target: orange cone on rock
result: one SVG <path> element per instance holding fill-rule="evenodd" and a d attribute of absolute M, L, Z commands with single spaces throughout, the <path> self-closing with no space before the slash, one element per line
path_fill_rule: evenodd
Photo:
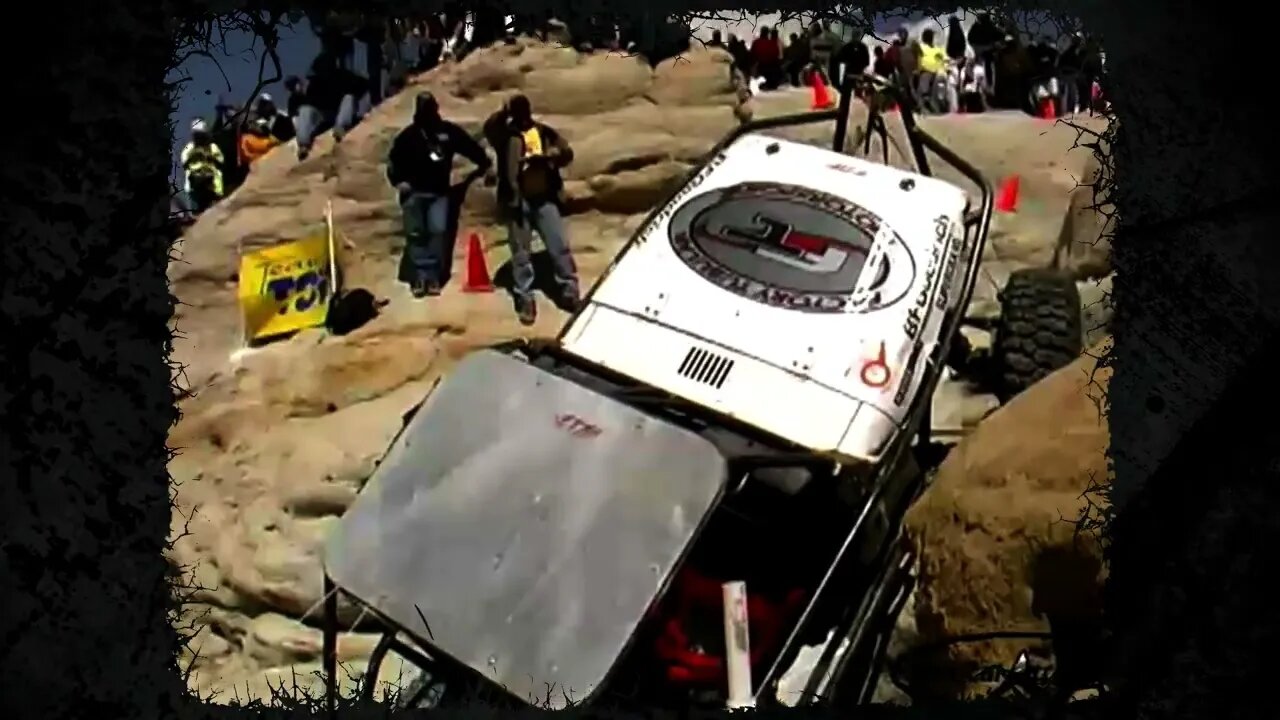
<path fill-rule="evenodd" d="M 996 195 L 994 202 L 995 210 L 999 212 L 1010 213 L 1016 212 L 1019 198 L 1020 184 L 1020 177 L 1017 175 L 1012 175 L 1005 180 L 998 189 Z"/>
<path fill-rule="evenodd" d="M 489 293 L 495 290 L 488 270 L 483 248 L 479 234 L 472 232 L 469 239 L 466 257 L 466 274 L 465 283 L 462 290 L 469 293 Z"/>
<path fill-rule="evenodd" d="M 810 82 L 812 90 L 812 97 L 811 110 L 821 110 L 828 109 L 834 106 L 834 103 L 830 96 L 829 92 L 820 72 L 815 71 L 810 73 Z"/>

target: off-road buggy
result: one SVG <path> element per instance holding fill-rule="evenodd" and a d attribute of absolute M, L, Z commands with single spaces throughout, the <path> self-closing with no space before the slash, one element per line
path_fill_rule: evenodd
<path fill-rule="evenodd" d="M 383 624 L 386 632 L 366 671 L 372 678 L 391 649 L 422 670 L 403 684 L 397 703 L 416 707 L 478 698 L 559 708 L 577 702 L 641 705 L 859 703 L 869 698 L 896 610 L 910 588 L 909 558 L 898 539 L 900 519 L 942 453 L 931 435 L 931 399 L 946 366 L 973 367 L 955 348 L 977 278 L 992 215 L 992 188 L 979 171 L 916 126 L 905 97 L 896 98 L 919 172 L 908 172 L 844 153 L 854 86 L 842 88 L 839 109 L 745 123 L 718 144 L 702 167 L 646 220 L 553 341 L 512 343 L 469 354 L 406 418 L 403 429 L 327 542 L 325 665 L 334 697 L 339 593 Z M 1052 368 L 1034 366 L 1037 357 L 1065 363 L 1062 350 L 1080 349 L 1079 325 L 1044 313 L 1073 284 L 1035 273 L 1011 280 L 996 347 L 1018 350 L 993 360 L 1006 387 Z M 770 136 L 767 130 L 834 121 L 834 151 Z M 977 189 L 976 198 L 930 175 L 927 151 L 959 170 Z M 885 121 L 873 110 L 869 131 L 883 131 Z M 1037 337 L 1058 349 L 1038 356 Z"/>

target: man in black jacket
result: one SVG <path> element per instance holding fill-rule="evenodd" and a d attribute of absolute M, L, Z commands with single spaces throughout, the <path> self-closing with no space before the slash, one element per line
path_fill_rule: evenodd
<path fill-rule="evenodd" d="M 987 12 L 978 12 L 967 36 L 968 45 L 973 49 L 975 57 L 983 65 L 988 85 L 994 88 L 996 65 L 996 54 L 1003 42 L 1005 34 Z"/>
<path fill-rule="evenodd" d="M 954 63 L 966 57 L 969 44 L 960 19 L 956 14 L 949 17 L 946 43 L 945 47 L 947 56 Z"/>
<path fill-rule="evenodd" d="M 846 78 L 864 75 L 871 63 L 871 55 L 863 39 L 861 32 L 855 30 L 853 38 L 842 45 L 835 55 L 835 60 L 841 71 L 838 77 L 840 83 L 839 87 L 843 88 Z M 838 81 L 834 77 L 833 82 Z"/>
<path fill-rule="evenodd" d="M 559 304 L 567 310 L 575 310 L 579 302 L 579 286 L 575 262 L 568 245 L 560 209 L 563 180 L 559 171 L 573 161 L 573 152 L 565 138 L 552 128 L 533 119 L 531 105 L 527 97 L 518 94 L 507 102 L 508 131 L 499 174 L 498 198 L 507 216 L 508 236 L 512 257 L 515 302 L 520 323 L 531 326 L 536 320 L 536 303 L 532 293 L 535 277 L 531 256 L 532 231 L 540 236 L 552 262 L 554 279 L 560 290 Z"/>
<path fill-rule="evenodd" d="M 397 135 L 389 152 L 387 174 L 389 182 L 396 188 L 403 213 L 406 242 L 404 250 L 411 291 L 416 298 L 440 294 L 446 263 L 453 258 L 443 258 L 449 224 L 452 191 L 451 174 L 455 155 L 462 155 L 477 166 L 460 186 L 465 187 L 489 170 L 491 162 L 481 146 L 462 127 L 441 118 L 438 102 L 429 91 L 416 97 L 415 113 L 411 124 Z"/>

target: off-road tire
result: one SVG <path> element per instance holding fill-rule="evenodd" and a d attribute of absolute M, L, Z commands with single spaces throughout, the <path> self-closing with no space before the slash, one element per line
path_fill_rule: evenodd
<path fill-rule="evenodd" d="M 1001 295 L 1001 314 L 995 329 L 990 359 L 992 388 L 1001 405 L 1051 373 L 1073 362 L 1083 351 L 1083 334 L 1079 291 L 1070 275 L 1051 269 L 1023 269 L 1012 273 Z"/>

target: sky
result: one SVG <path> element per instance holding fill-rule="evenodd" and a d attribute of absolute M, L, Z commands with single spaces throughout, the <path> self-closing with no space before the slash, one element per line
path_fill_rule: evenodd
<path fill-rule="evenodd" d="M 248 32 L 228 37 L 223 49 L 210 53 L 214 57 L 192 56 L 169 76 L 170 81 L 186 80 L 177 93 L 174 121 L 174 153 L 175 163 L 182 146 L 186 143 L 191 123 L 198 118 L 210 119 L 219 94 L 224 94 L 238 104 L 246 103 L 258 81 L 258 64 L 263 46 Z M 281 28 L 278 50 L 282 65 L 282 76 L 303 75 L 319 48 L 319 41 L 304 20 L 299 26 Z M 286 95 L 282 83 L 278 82 L 264 88 L 283 106 Z M 274 71 L 268 62 L 267 77 Z M 363 57 L 357 57 L 357 65 L 363 65 Z"/>

